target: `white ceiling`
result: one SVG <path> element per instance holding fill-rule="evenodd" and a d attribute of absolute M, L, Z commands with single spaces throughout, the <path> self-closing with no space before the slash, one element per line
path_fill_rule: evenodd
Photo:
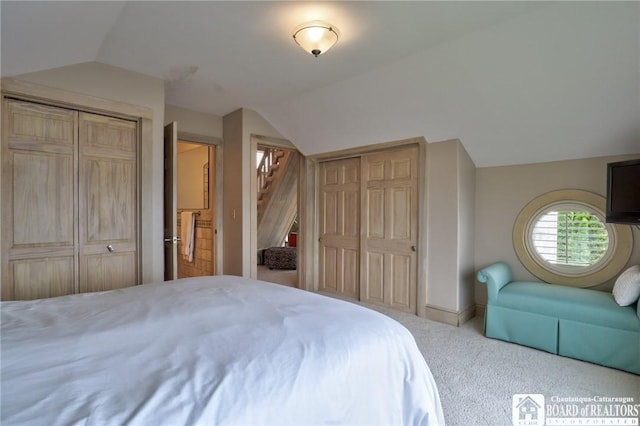
<path fill-rule="evenodd" d="M 640 153 L 640 2 L 393 2 L 307 2 L 245 1 L 223 2 L 112 2 L 13 2 L 1 1 L 1 76 L 11 76 L 89 61 L 96 61 L 165 79 L 166 103 L 222 116 L 242 106 L 257 111 L 306 155 L 423 135 L 430 143 L 459 137 L 478 167 L 624 154 Z M 342 37 L 333 49 L 316 59 L 303 51 L 291 39 L 291 30 L 302 22 L 318 19 L 337 25 Z"/>

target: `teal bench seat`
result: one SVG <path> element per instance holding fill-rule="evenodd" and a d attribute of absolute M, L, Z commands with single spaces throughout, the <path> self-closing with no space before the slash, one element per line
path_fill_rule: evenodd
<path fill-rule="evenodd" d="M 487 285 L 488 297 L 485 318 L 485 336 L 524 345 L 561 355 L 623 370 L 640 375 L 640 308 L 637 302 L 630 306 L 621 307 L 615 301 L 611 293 L 600 291 L 556 285 L 539 282 L 513 281 L 510 267 L 505 262 L 499 262 L 478 271 L 478 281 Z"/>

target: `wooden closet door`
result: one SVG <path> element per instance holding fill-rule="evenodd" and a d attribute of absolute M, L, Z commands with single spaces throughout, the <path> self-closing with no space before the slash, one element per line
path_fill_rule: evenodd
<path fill-rule="evenodd" d="M 319 289 L 358 299 L 360 291 L 359 277 L 360 213 L 360 158 L 348 159 L 325 162 L 320 164 L 320 197 L 319 204 L 320 212 Z"/>
<path fill-rule="evenodd" d="M 137 160 L 137 123 L 130 121 L 88 113 L 79 113 L 79 205 L 80 219 L 79 224 L 80 292 L 109 290 L 138 284 L 138 220 L 137 203 L 138 193 Z"/>
<path fill-rule="evenodd" d="M 405 311 L 415 313 L 416 309 L 417 271 L 416 255 L 418 210 L 417 195 L 418 171 L 417 167 L 418 151 L 417 147 L 400 149 L 366 155 L 362 157 L 362 173 L 363 191 L 362 202 L 361 253 L 361 300 L 384 305 Z"/>
<path fill-rule="evenodd" d="M 4 99 L 2 119 L 2 187 L 1 206 L 2 240 L 1 267 L 3 300 L 25 300 L 66 295 L 77 291 L 76 243 L 75 220 L 77 216 L 75 154 L 77 113 L 69 110 L 14 100 Z"/>

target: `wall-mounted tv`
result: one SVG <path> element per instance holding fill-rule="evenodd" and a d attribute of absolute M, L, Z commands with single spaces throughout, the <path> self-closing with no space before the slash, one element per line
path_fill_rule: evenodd
<path fill-rule="evenodd" d="M 607 165 L 607 189 L 606 212 L 606 221 L 610 223 L 635 224 L 640 224 L 640 158 L 632 160 L 609 163 Z"/>

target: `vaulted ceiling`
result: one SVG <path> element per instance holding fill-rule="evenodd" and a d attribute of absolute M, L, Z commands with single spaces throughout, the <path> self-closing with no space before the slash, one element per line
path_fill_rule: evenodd
<path fill-rule="evenodd" d="M 243 1 L 23 2 L 0 1 L 1 25 L 1 76 L 12 76 L 89 61 L 96 61 L 165 79 L 166 103 L 222 116 L 240 107 L 256 110 L 306 155 L 419 136 L 430 142 L 459 138 L 478 167 L 538 162 L 609 155 L 640 153 L 640 2 L 447 2 L 393 1 L 311 2 Z M 334 48 L 316 59 L 302 50 L 290 38 L 294 26 L 317 18 L 337 25 L 342 36 Z"/>

